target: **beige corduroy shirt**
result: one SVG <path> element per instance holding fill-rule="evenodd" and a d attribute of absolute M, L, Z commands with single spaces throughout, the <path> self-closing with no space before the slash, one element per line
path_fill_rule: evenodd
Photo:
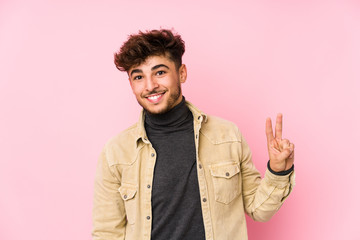
<path fill-rule="evenodd" d="M 197 171 L 206 240 L 247 240 L 247 233 L 245 213 L 257 221 L 267 221 L 276 213 L 290 193 L 295 183 L 295 176 L 294 172 L 284 176 L 274 175 L 267 169 L 263 179 L 253 164 L 249 147 L 236 125 L 228 121 L 212 116 L 207 116 L 190 103 L 186 102 L 194 117 L 194 135 L 197 159 Z M 147 138 L 144 126 L 144 115 L 143 111 L 138 122 L 109 141 L 105 146 L 99 158 L 95 180 L 93 210 L 93 227 L 92 234 L 94 240 L 150 240 L 151 236 L 152 215 L 151 200 L 153 176 L 156 159 L 156 152 Z"/>

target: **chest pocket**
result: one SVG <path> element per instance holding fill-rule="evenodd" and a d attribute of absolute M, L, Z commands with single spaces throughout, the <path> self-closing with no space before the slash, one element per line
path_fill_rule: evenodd
<path fill-rule="evenodd" d="M 124 200 L 126 215 L 127 220 L 129 224 L 133 224 L 135 223 L 136 213 L 136 201 L 135 196 L 137 191 L 135 186 L 122 185 L 118 190 L 120 192 L 122 200 L 123 199 Z"/>
<path fill-rule="evenodd" d="M 238 196 L 241 192 L 239 178 L 240 168 L 238 163 L 232 162 L 223 162 L 225 163 L 215 164 L 211 165 L 210 168 L 214 189 L 215 200 L 224 204 L 228 204 Z"/>

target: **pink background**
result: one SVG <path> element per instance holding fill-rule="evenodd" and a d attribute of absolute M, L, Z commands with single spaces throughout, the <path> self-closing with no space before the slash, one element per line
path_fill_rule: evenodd
<path fill-rule="evenodd" d="M 186 43 L 184 61 L 188 68 L 188 79 L 183 87 L 185 96 L 206 113 L 216 115 L 235 122 L 244 134 L 253 152 L 254 160 L 259 170 L 264 173 L 268 157 L 264 129 L 266 116 L 271 116 L 273 120 L 278 112 L 284 113 L 284 136 L 296 144 L 297 185 L 283 206 L 269 223 L 257 223 L 248 218 L 249 239 L 360 239 L 359 217 L 360 211 L 359 181 L 360 117 L 360 1 L 268 1 L 264 0 L 242 1 L 129 1 L 98 1 L 62 0 L 50 1 L 0 0 L 0 219 L 0 240 L 35 239 L 39 240 L 90 239 L 93 184 L 96 162 L 104 143 L 110 138 L 136 121 L 140 109 L 130 89 L 126 74 L 118 72 L 113 63 L 113 55 L 130 33 L 160 27 L 173 28 L 181 34 Z"/>

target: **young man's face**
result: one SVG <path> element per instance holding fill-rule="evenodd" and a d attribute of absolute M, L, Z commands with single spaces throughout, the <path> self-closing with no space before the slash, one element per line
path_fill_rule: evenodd
<path fill-rule="evenodd" d="M 185 65 L 182 65 L 177 72 L 177 70 L 174 62 L 165 56 L 149 56 L 143 64 L 132 68 L 128 71 L 130 84 L 134 94 L 139 104 L 150 113 L 157 114 L 165 113 L 181 102 L 182 98 L 181 86 L 186 80 L 187 73 Z"/>

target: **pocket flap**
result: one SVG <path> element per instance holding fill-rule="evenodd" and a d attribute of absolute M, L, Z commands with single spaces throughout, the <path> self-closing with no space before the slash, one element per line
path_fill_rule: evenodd
<path fill-rule="evenodd" d="M 230 162 L 232 163 L 223 163 L 219 164 L 211 165 L 210 169 L 211 173 L 212 176 L 217 177 L 228 178 L 228 179 L 240 172 L 240 168 L 238 164 L 234 162 Z"/>
<path fill-rule="evenodd" d="M 135 195 L 137 191 L 136 188 L 131 188 L 126 186 L 122 186 L 117 190 L 119 191 L 121 196 L 124 201 L 130 200 L 130 199 L 134 198 Z"/>

